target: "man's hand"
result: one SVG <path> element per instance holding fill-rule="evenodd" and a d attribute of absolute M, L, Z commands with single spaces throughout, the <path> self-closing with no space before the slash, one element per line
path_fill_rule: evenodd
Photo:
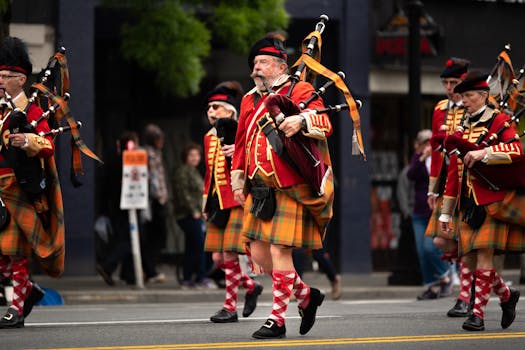
<path fill-rule="evenodd" d="M 452 230 L 449 222 L 444 222 L 442 221 L 440 222 L 441 226 L 441 231 L 446 234 L 449 234 Z"/>
<path fill-rule="evenodd" d="M 245 203 L 246 200 L 242 189 L 238 189 L 233 192 L 234 198 L 234 199 L 244 207 Z"/>
<path fill-rule="evenodd" d="M 469 168 L 472 168 L 477 161 L 481 161 L 487 154 L 487 151 L 484 149 L 480 149 L 482 150 L 470 151 L 465 155 L 465 156 L 463 160 L 464 164 Z"/>
<path fill-rule="evenodd" d="M 279 125 L 279 129 L 284 132 L 286 137 L 290 137 L 292 136 L 301 130 L 302 126 L 302 121 L 303 117 L 299 115 L 292 115 L 292 116 L 285 117 L 283 122 Z"/>
<path fill-rule="evenodd" d="M 28 140 L 24 133 L 16 133 L 14 134 L 10 134 L 9 133 L 8 138 L 10 142 L 10 146 L 19 148 L 25 146 Z"/>
<path fill-rule="evenodd" d="M 235 145 L 233 144 L 231 145 L 225 145 L 221 146 L 223 153 L 226 157 L 231 157 L 233 154 L 235 149 Z"/>

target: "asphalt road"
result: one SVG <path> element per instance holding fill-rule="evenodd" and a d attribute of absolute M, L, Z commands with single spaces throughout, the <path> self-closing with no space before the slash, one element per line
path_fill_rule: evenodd
<path fill-rule="evenodd" d="M 502 330 L 499 325 L 501 314 L 497 299 L 491 299 L 485 321 L 487 331 L 474 333 L 461 330 L 462 319 L 446 318 L 445 313 L 452 304 L 454 299 L 444 299 L 424 302 L 404 299 L 394 300 L 326 301 L 319 310 L 317 323 L 308 335 L 302 337 L 298 332 L 300 322 L 295 303 L 290 304 L 287 322 L 287 338 L 274 341 L 262 341 L 251 338 L 251 334 L 263 324 L 271 308 L 270 302 L 262 302 L 253 315 L 234 324 L 213 324 L 208 321 L 210 315 L 220 308 L 220 304 L 208 302 L 86 305 L 51 307 L 36 307 L 22 329 L 1 330 L 0 350 L 25 349 L 124 349 L 128 350 L 145 349 L 354 349 L 434 349 L 519 350 L 525 348 L 525 312 L 520 313 L 518 303 L 518 318 L 508 330 Z"/>

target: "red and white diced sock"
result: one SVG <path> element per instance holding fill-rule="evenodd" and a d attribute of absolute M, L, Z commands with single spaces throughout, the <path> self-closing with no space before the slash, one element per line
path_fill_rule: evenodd
<path fill-rule="evenodd" d="M 496 271 L 495 273 L 493 289 L 494 293 L 499 297 L 501 302 L 504 303 L 508 301 L 510 297 L 510 289 L 499 274 Z"/>
<path fill-rule="evenodd" d="M 474 275 L 471 269 L 466 266 L 465 264 L 461 263 L 460 266 L 460 289 L 458 299 L 470 304 L 473 279 Z"/>
<path fill-rule="evenodd" d="M 475 273 L 476 280 L 475 281 L 475 301 L 473 310 L 473 314 L 477 316 L 482 319 L 484 318 L 484 312 L 488 303 L 490 296 L 491 291 L 493 286 L 495 270 L 493 269 L 477 269 Z"/>
<path fill-rule="evenodd" d="M 273 306 L 271 314 L 269 318 L 275 321 L 278 326 L 283 326 L 285 322 L 285 316 L 286 312 L 289 302 L 295 278 L 295 270 L 288 271 L 278 270 L 273 270 L 272 274 L 273 290 L 272 288 L 273 302 Z"/>
<path fill-rule="evenodd" d="M 310 287 L 302 281 L 302 280 L 297 272 L 295 274 L 295 278 L 293 288 L 294 296 L 296 297 L 298 304 L 298 306 L 304 309 L 308 305 L 310 298 Z"/>
<path fill-rule="evenodd" d="M 230 312 L 234 312 L 236 311 L 238 296 L 238 288 L 241 280 L 242 272 L 238 260 L 224 261 L 223 267 L 225 274 L 226 294 L 224 303 L 223 308 Z"/>
<path fill-rule="evenodd" d="M 12 267 L 13 295 L 12 306 L 17 310 L 19 315 L 23 313 L 24 302 L 27 298 L 30 290 L 29 286 L 30 286 L 28 270 L 28 263 L 26 258 L 17 257 L 12 259 Z"/>

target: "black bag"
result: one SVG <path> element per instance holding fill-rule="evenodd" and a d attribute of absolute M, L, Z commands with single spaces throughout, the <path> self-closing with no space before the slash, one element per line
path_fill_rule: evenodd
<path fill-rule="evenodd" d="M 9 223 L 10 219 L 10 215 L 9 212 L 2 199 L 0 197 L 0 231 L 1 231 L 6 228 Z"/>
<path fill-rule="evenodd" d="M 250 211 L 255 217 L 259 218 L 264 221 L 270 221 L 273 217 L 275 213 L 276 209 L 276 204 L 275 189 L 269 187 L 257 185 L 252 185 L 250 189 L 252 196 L 253 202 Z"/>
<path fill-rule="evenodd" d="M 210 197 L 208 197 L 206 204 L 205 211 L 208 215 L 207 221 L 212 223 L 221 229 L 225 228 L 229 220 L 230 213 L 231 209 L 220 209 L 220 205 L 217 193 L 215 193 Z"/>
<path fill-rule="evenodd" d="M 480 206 L 475 203 L 473 197 L 463 197 L 462 200 L 461 205 L 463 213 L 463 221 L 469 225 L 472 229 L 476 230 L 480 228 L 485 220 L 487 214 L 484 206 Z"/>

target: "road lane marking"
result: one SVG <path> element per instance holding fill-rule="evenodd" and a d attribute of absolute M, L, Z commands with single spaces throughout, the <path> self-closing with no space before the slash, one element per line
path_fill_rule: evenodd
<path fill-rule="evenodd" d="M 97 321 L 82 321 L 60 322 L 37 322 L 25 323 L 25 327 L 41 327 L 64 326 L 82 326 L 105 325 L 125 325 L 134 324 L 177 323 L 200 323 L 205 322 L 210 323 L 209 318 L 197 319 L 194 318 L 190 319 L 168 319 L 146 320 L 119 320 Z M 343 316 L 333 315 L 319 315 L 315 318 L 320 319 L 340 318 Z M 242 322 L 246 322 L 260 320 L 267 320 L 267 317 L 250 317 L 250 320 L 239 320 Z M 300 316 L 287 316 L 287 319 L 300 319 Z"/>
<path fill-rule="evenodd" d="M 474 334 L 469 333 L 455 334 L 424 335 L 420 336 L 392 336 L 361 338 L 340 338 L 320 339 L 298 340 L 274 340 L 243 342 L 204 343 L 184 344 L 151 345 L 133 346 L 90 347 L 76 348 L 53 348 L 53 350 L 137 350 L 145 349 L 174 350 L 226 349 L 239 349 L 273 347 L 291 347 L 329 345 L 349 345 L 368 344 L 391 343 L 400 343 L 450 341 L 478 340 L 491 339 L 506 339 L 525 338 L 525 332 L 503 332 L 499 333 L 488 333 L 482 334 L 478 333 Z"/>

